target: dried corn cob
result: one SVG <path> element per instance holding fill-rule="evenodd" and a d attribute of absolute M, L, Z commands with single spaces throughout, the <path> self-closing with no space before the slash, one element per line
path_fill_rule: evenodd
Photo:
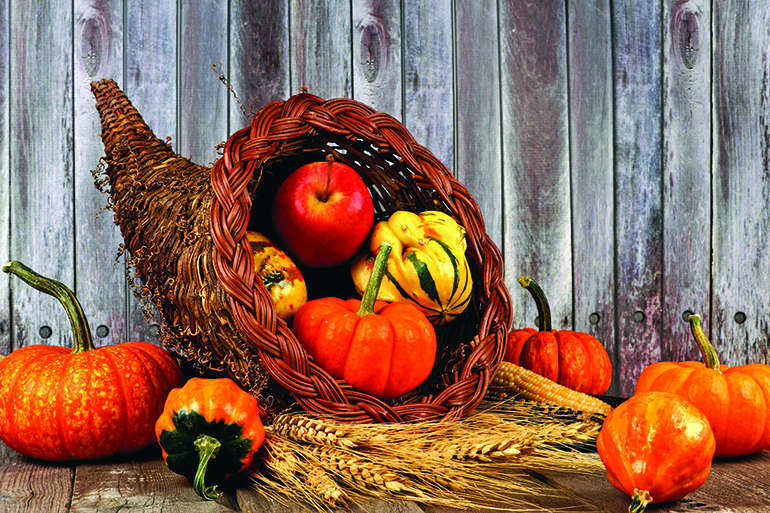
<path fill-rule="evenodd" d="M 551 403 L 581 411 L 606 415 L 611 411 L 612 407 L 608 404 L 595 397 L 570 389 L 551 380 L 510 362 L 503 361 L 500 366 L 498 371 L 493 380 L 495 386 L 504 388 L 530 400 Z"/>

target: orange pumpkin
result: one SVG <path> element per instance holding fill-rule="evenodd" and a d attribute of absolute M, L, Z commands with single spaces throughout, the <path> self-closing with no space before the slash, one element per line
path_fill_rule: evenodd
<path fill-rule="evenodd" d="M 613 486 L 633 499 L 628 511 L 639 513 L 650 503 L 667 502 L 679 500 L 702 485 L 708 477 L 715 448 L 715 439 L 707 419 L 697 408 L 677 395 L 663 392 L 649 392 L 632 397 L 612 410 L 605 419 L 597 439 L 597 451 L 606 468 L 608 479 Z"/>
<path fill-rule="evenodd" d="M 580 392 L 600 395 L 606 393 L 611 383 L 612 373 L 611 361 L 603 345 L 594 337 L 586 333 L 564 330 L 552 330 L 550 308 L 544 293 L 538 284 L 530 277 L 522 276 L 518 280 L 521 286 L 528 290 L 536 302 L 538 312 L 539 330 L 528 328 L 509 331 L 504 359 L 534 372 L 569 388 Z"/>
<path fill-rule="evenodd" d="M 31 345 L 16 350 L 0 362 L 0 438 L 10 447 L 23 455 L 45 460 L 79 460 L 135 451 L 151 444 L 155 439 L 154 426 L 170 390 L 181 384 L 182 378 L 178 365 L 163 348 L 144 342 L 129 342 L 94 349 L 89 328 L 81 307 L 73 293 L 63 284 L 43 277 L 18 262 L 10 262 L 3 267 L 3 271 L 15 274 L 36 289 L 54 296 L 61 302 L 70 318 L 74 337 L 74 349 L 55 346 Z"/>
<path fill-rule="evenodd" d="M 362 299 L 344 300 L 334 297 L 313 300 L 302 306 L 295 316 L 292 329 L 300 343 L 318 365 L 336 379 L 342 379 L 358 390 L 383 399 L 395 398 L 417 387 L 429 376 L 434 364 L 437 348 L 437 343 L 434 328 L 426 316 L 411 302 L 387 303 L 376 299 L 391 248 L 387 243 L 382 243 L 375 259 L 373 271 Z"/>
<path fill-rule="evenodd" d="M 700 315 L 692 315 L 690 319 L 691 330 L 705 362 L 657 362 L 645 368 L 637 381 L 635 394 L 651 391 L 665 391 L 677 394 L 689 401 L 702 411 L 709 420 L 716 440 L 716 457 L 729 457 L 751 454 L 770 447 L 770 366 L 759 363 L 730 367 L 721 365 L 712 345 L 703 332 Z"/>

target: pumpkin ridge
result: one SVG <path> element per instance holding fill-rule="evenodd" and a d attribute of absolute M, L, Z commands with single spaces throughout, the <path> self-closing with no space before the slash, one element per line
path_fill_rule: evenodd
<path fill-rule="evenodd" d="M 9 392 L 7 397 L 15 397 L 14 389 L 19 378 L 32 366 L 41 361 L 39 358 L 30 357 L 20 368 L 16 369 L 8 388 Z M 9 427 L 14 425 L 14 415 L 16 411 L 17 401 L 11 401 L 9 400 L 6 406 L 6 421 Z M 15 430 L 11 429 L 5 434 L 6 437 L 10 436 L 13 437 L 14 445 L 19 446 L 21 445 L 20 440 L 16 439 L 16 435 Z M 26 348 L 20 348 L 21 352 Z M 29 348 L 34 346 L 25 346 Z M 8 443 L 9 447 L 12 444 Z"/>
<path fill-rule="evenodd" d="M 150 357 L 157 367 L 158 363 L 150 351 L 145 351 L 136 346 L 128 344 L 122 347 L 137 360 L 145 372 L 140 375 L 145 376 L 153 376 L 149 371 L 149 367 L 146 361 L 146 358 L 142 358 L 139 353 Z M 154 404 L 161 404 L 165 401 L 161 391 L 155 383 L 154 380 L 149 378 L 149 377 L 143 381 L 149 384 L 153 391 L 155 399 Z M 166 382 L 168 389 L 172 388 L 168 382 Z M 166 378 L 161 368 L 160 374 Z"/>
<path fill-rule="evenodd" d="M 66 459 L 72 459 L 72 453 L 67 446 L 66 435 L 63 424 L 64 402 L 64 395 L 66 391 L 67 380 L 63 378 L 67 376 L 68 367 L 69 368 L 73 359 L 70 358 L 64 358 L 64 366 L 60 371 L 58 382 L 56 402 L 56 425 L 60 448 Z"/>
<path fill-rule="evenodd" d="M 129 418 L 127 405 L 129 402 L 124 381 L 124 378 L 119 365 L 114 361 L 113 356 L 110 352 L 104 352 L 105 358 L 109 365 L 113 368 L 113 372 L 116 377 L 116 391 L 123 400 L 115 402 L 119 404 L 123 419 L 120 423 L 122 428 L 122 437 L 119 442 L 116 451 L 119 451 L 123 449 L 128 435 L 128 428 Z"/>

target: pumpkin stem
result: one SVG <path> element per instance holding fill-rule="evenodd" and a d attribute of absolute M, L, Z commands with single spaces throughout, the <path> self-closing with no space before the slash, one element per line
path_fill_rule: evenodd
<path fill-rule="evenodd" d="M 207 435 L 201 435 L 192 443 L 199 454 L 199 464 L 195 476 L 193 485 L 196 492 L 199 496 L 207 500 L 216 500 L 224 494 L 218 490 L 216 485 L 206 487 L 205 482 L 205 477 L 208 463 L 210 459 L 215 458 L 222 444 L 214 437 Z"/>
<path fill-rule="evenodd" d="M 721 372 L 721 366 L 718 357 L 714 348 L 706 336 L 702 328 L 701 317 L 699 314 L 694 314 L 689 317 L 691 330 L 699 349 L 703 357 L 705 366 L 708 368 Z"/>
<path fill-rule="evenodd" d="M 387 263 L 391 248 L 390 243 L 382 242 L 379 247 L 374 263 L 372 272 L 363 295 L 360 306 L 356 314 L 361 317 L 374 313 L 374 305 L 387 267 Z"/>
<path fill-rule="evenodd" d="M 647 505 L 651 503 L 653 499 L 649 492 L 645 490 L 635 489 L 631 504 L 630 504 L 628 509 L 629 513 L 642 513 L 645 509 Z"/>
<path fill-rule="evenodd" d="M 520 285 L 530 292 L 535 301 L 538 313 L 538 331 L 552 331 L 552 323 L 550 307 L 546 297 L 543 291 L 534 279 L 525 276 L 521 276 L 517 279 Z"/>
<path fill-rule="evenodd" d="M 38 290 L 54 297 L 62 304 L 69 318 L 74 338 L 74 347 L 73 354 L 83 352 L 94 349 L 91 332 L 81 305 L 72 291 L 62 283 L 49 278 L 43 277 L 20 262 L 16 261 L 10 261 L 2 267 L 4 272 L 16 275 L 29 285 Z"/>

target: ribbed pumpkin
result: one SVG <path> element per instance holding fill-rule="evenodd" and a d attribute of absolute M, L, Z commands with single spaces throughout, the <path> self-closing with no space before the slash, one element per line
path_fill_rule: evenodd
<path fill-rule="evenodd" d="M 504 359 L 527 369 L 578 392 L 600 395 L 606 393 L 611 383 L 612 375 L 611 361 L 604 346 L 594 337 L 586 333 L 564 330 L 557 331 L 552 329 L 550 308 L 544 292 L 532 278 L 522 276 L 517 279 L 521 286 L 528 290 L 536 302 L 538 312 L 539 330 L 528 328 L 510 331 L 508 337 Z"/>
<path fill-rule="evenodd" d="M 12 449 L 27 456 L 45 460 L 82 460 L 135 451 L 152 443 L 155 439 L 154 426 L 170 390 L 181 384 L 182 378 L 178 365 L 163 348 L 144 342 L 128 342 L 94 349 L 86 318 L 74 294 L 63 284 L 43 277 L 18 262 L 12 262 L 3 266 L 3 271 L 15 274 L 35 288 L 57 298 L 65 308 L 73 329 L 74 349 L 55 346 L 31 345 L 16 350 L 0 362 L 0 437 Z"/>
<path fill-rule="evenodd" d="M 357 291 L 362 296 L 371 275 L 375 256 L 381 243 L 385 242 L 391 246 L 392 250 L 378 298 L 385 301 L 411 301 L 422 310 L 435 327 L 450 322 L 463 312 L 470 302 L 473 287 L 470 269 L 465 256 L 467 245 L 464 228 L 446 214 L 436 211 L 425 211 L 420 214 L 404 211 L 397 211 L 386 221 L 379 222 L 373 227 L 369 242 L 370 254 L 357 258 L 352 267 L 352 276 Z"/>
<path fill-rule="evenodd" d="M 434 364 L 437 348 L 437 343 L 434 328 L 425 315 L 412 303 L 402 301 L 390 303 L 376 300 L 391 247 L 382 243 L 376 259 L 372 275 L 362 300 L 352 299 L 345 301 L 336 297 L 321 298 L 306 303 L 298 312 L 293 321 L 292 330 L 303 347 L 313 358 L 314 362 L 336 379 L 344 380 L 355 389 L 383 399 L 392 399 L 416 388 L 429 376 Z"/>
<path fill-rule="evenodd" d="M 721 365 L 715 350 L 703 331 L 700 315 L 692 315 L 690 319 L 691 330 L 705 362 L 658 362 L 646 367 L 637 380 L 635 394 L 651 391 L 662 391 L 671 392 L 681 396 L 699 408 L 709 420 L 716 440 L 716 457 L 729 457 L 747 455 L 770 447 L 770 366 L 759 363 L 730 367 Z"/>
<path fill-rule="evenodd" d="M 675 394 L 660 392 L 648 392 L 633 397 L 612 410 L 604 421 L 596 442 L 599 455 L 606 468 L 608 479 L 612 485 L 632 498 L 628 511 L 634 513 L 641 513 L 649 503 L 669 502 L 679 500 L 702 485 L 708 477 L 715 448 L 714 435 L 705 416 L 691 404 Z"/>

